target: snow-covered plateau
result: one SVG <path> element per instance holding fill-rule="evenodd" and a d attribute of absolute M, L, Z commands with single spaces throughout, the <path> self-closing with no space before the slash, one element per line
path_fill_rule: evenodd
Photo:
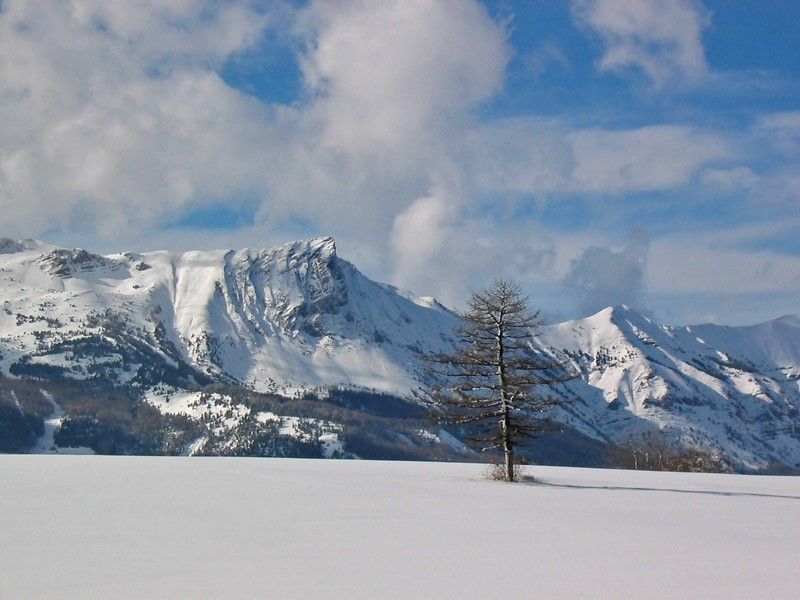
<path fill-rule="evenodd" d="M 791 477 L 691 474 L 539 467 L 532 470 L 536 483 L 507 484 L 485 480 L 481 464 L 279 459 L 0 455 L 1 598 L 373 598 L 752 598 L 795 599 L 800 585 L 800 479 Z"/>
<path fill-rule="evenodd" d="M 429 390 L 425 355 L 451 350 L 457 315 L 436 301 L 372 281 L 339 256 L 331 237 L 295 242 L 277 248 L 216 251 L 125 253 L 103 256 L 80 249 L 64 249 L 33 240 L 18 240 L 0 239 L 0 375 L 0 450 L 58 452 L 77 447 L 103 453 L 298 455 L 302 456 L 421 457 L 435 451 L 451 459 L 467 452 L 449 432 L 432 428 L 414 399 Z M 788 316 L 753 327 L 665 326 L 627 307 L 617 305 L 584 319 L 548 326 L 531 338 L 532 347 L 570 361 L 583 376 L 552 391 L 571 400 L 553 416 L 581 448 L 583 458 L 561 449 L 562 462 L 587 465 L 600 448 L 656 431 L 683 445 L 724 457 L 734 470 L 756 470 L 774 466 L 800 468 L 800 316 Z M 392 443 L 418 454 L 385 450 Z"/>

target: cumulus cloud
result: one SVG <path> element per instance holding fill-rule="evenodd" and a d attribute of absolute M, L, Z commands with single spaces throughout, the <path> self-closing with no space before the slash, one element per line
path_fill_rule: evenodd
<path fill-rule="evenodd" d="M 388 235 L 395 216 L 447 175 L 459 132 L 470 127 L 470 111 L 500 88 L 508 55 L 505 31 L 478 2 L 313 2 L 298 11 L 242 0 L 220 3 L 207 0 L 156 1 L 123 3 L 94 0 L 39 4 L 8 0 L 0 12 L 0 117 L 6 125 L 0 133 L 0 201 L 6 234 L 27 235 L 71 227 L 112 237 L 121 231 L 145 230 L 186 211 L 217 203 L 257 202 L 256 222 L 276 224 L 299 215 L 319 230 L 375 241 Z M 230 86 L 218 74 L 226 60 L 252 47 L 276 20 L 293 23 L 307 96 L 293 105 L 267 105 Z"/>
<path fill-rule="evenodd" d="M 572 6 L 574 18 L 578 23 L 599 35 L 604 47 L 598 66 L 603 71 L 620 71 L 632 68 L 642 70 L 656 87 L 661 88 L 668 83 L 687 84 L 697 84 L 709 75 L 709 70 L 701 37 L 703 29 L 708 25 L 709 15 L 696 0 L 672 0 L 665 2 L 658 0 L 573 0 Z"/>
<path fill-rule="evenodd" d="M 484 7 L 476 2 L 399 2 L 395 0 L 380 0 L 376 2 L 315 2 L 299 17 L 297 29 L 307 45 L 301 64 L 307 85 L 317 97 L 313 110 L 325 121 L 325 144 L 350 151 L 407 151 L 410 146 L 419 151 L 422 142 L 436 147 L 438 138 L 452 125 L 461 125 L 464 115 L 501 88 L 508 55 L 504 29 L 490 18 Z"/>
<path fill-rule="evenodd" d="M 299 59 L 310 100 L 296 110 L 293 133 L 284 148 L 286 158 L 277 169 L 283 176 L 271 182 L 269 202 L 262 204 L 263 216 L 280 207 L 310 214 L 321 225 L 340 234 L 366 236 L 374 242 L 387 237 L 395 216 L 434 187 L 448 181 L 458 169 L 453 160 L 462 132 L 472 127 L 472 111 L 501 87 L 509 53 L 504 26 L 492 20 L 483 5 L 477 2 L 407 2 L 392 0 L 369 2 L 354 0 L 342 2 L 313 2 L 296 16 L 295 32 L 303 49 Z"/>
<path fill-rule="evenodd" d="M 110 250 L 114 244 L 193 247 L 274 243 L 286 235 L 334 234 L 345 253 L 371 274 L 416 290 L 459 302 L 466 290 L 497 274 L 557 286 L 571 252 L 562 252 L 560 233 L 541 230 L 534 202 L 581 194 L 603 203 L 606 196 L 674 190 L 693 184 L 729 194 L 746 183 L 750 192 L 796 201 L 797 113 L 767 114 L 737 140 L 709 129 L 683 124 L 663 124 L 626 129 L 580 128 L 568 119 L 489 118 L 481 109 L 501 91 L 510 54 L 508 32 L 479 1 L 431 2 L 396 0 L 312 1 L 302 6 L 244 0 L 143 0 L 139 3 L 86 0 L 41 3 L 7 0 L 0 3 L 0 203 L 3 235 L 55 237 Z M 604 44 L 603 69 L 640 68 L 658 85 L 701 78 L 707 69 L 700 39 L 705 17 L 698 4 L 621 3 L 577 1 L 574 15 L 599 34 Z M 289 36 L 300 67 L 302 93 L 289 104 L 267 103 L 235 88 L 221 76 L 228 61 L 245 59 L 277 25 Z M 163 224 L 221 204 L 248 207 L 247 226 L 226 233 L 165 229 Z M 546 42 L 529 57 L 529 72 L 564 67 L 566 58 L 555 42 Z M 784 163 L 766 175 L 761 163 L 744 164 L 731 148 L 768 150 Z M 635 251 L 600 249 L 580 258 L 574 270 L 591 261 L 624 263 Z M 642 294 L 635 267 L 606 269 L 622 288 Z M 288 222 L 302 223 L 300 234 L 281 227 Z M 629 295 L 602 302 L 630 301 Z"/>
<path fill-rule="evenodd" d="M 394 263 L 393 281 L 404 287 L 418 290 L 423 289 L 447 302 L 456 303 L 464 297 L 465 291 L 499 275 L 530 283 L 550 276 L 555 256 L 555 247 L 553 239 L 532 223 L 518 222 L 507 222 L 498 228 L 497 224 L 488 224 L 485 217 L 467 214 L 449 195 L 452 191 L 437 189 L 430 195 L 419 199 L 395 218 L 390 242 Z"/>
<path fill-rule="evenodd" d="M 493 20 L 480 2 L 407 2 L 398 0 L 313 2 L 300 9 L 235 0 L 223 3 L 201 0 L 112 3 L 95 0 L 40 4 L 9 0 L 0 9 L 0 116 L 6 125 L 0 135 L 0 200 L 5 234 L 24 236 L 70 230 L 112 239 L 165 239 L 153 231 L 184 213 L 222 203 L 256 205 L 250 235 L 265 234 L 290 218 L 307 222 L 309 231 L 334 233 L 361 256 L 394 234 L 396 252 L 372 260 L 377 273 L 396 272 L 409 283 L 412 260 L 402 238 L 425 195 L 438 195 L 445 215 L 459 215 L 468 194 L 439 194 L 435 191 L 463 177 L 458 157 L 462 134 L 475 126 L 473 110 L 501 88 L 509 55 L 505 26 Z M 291 105 L 267 104 L 232 87 L 219 74 L 226 61 L 255 46 L 275 21 L 292 24 L 306 94 Z"/>
<path fill-rule="evenodd" d="M 403 212 L 395 217 L 390 242 L 396 264 L 395 279 L 402 285 L 413 284 L 418 277 L 428 271 L 432 263 L 447 249 L 448 243 L 452 243 L 454 218 L 453 209 L 442 196 L 433 195 L 418 199 Z"/>
<path fill-rule="evenodd" d="M 140 229 L 208 204 L 256 199 L 256 221 L 264 225 L 299 215 L 317 229 L 374 242 L 390 235 L 400 214 L 433 190 L 460 180 L 458 193 L 445 195 L 454 212 L 478 198 L 506 193 L 555 194 L 656 190 L 686 183 L 697 169 L 725 154 L 723 139 L 683 126 L 646 127 L 629 131 L 575 130 L 564 123 L 545 124 L 525 119 L 479 125 L 472 111 L 501 88 L 509 52 L 506 30 L 477 2 L 314 2 L 291 17 L 308 97 L 297 105 L 267 105 L 229 86 L 216 72 L 228 58 L 251 47 L 278 16 L 257 9 L 248 1 L 219 3 L 204 1 L 117 3 L 96 1 L 32 4 L 10 0 L 0 12 L 0 52 L 9 59 L 0 62 L 0 115 L 6 124 L 0 134 L 0 200 L 7 233 L 29 235 L 67 226 L 112 236 L 121 230 Z"/>
<path fill-rule="evenodd" d="M 586 248 L 580 256 L 573 260 L 564 281 L 564 286 L 573 296 L 582 313 L 591 314 L 608 306 L 624 304 L 640 308 L 643 298 L 649 241 L 644 231 L 640 229 L 632 232 L 624 247 L 619 250 L 596 246 Z"/>
<path fill-rule="evenodd" d="M 268 22 L 268 16 L 244 3 L 162 2 L 121 3 L 111 2 L 33 3 L 11 0 L 2 4 L 0 28 L 0 118 L 5 124 L 0 133 L 0 203 L 6 228 L 24 234 L 70 225 L 110 233 L 132 225 L 147 224 L 187 206 L 249 188 L 256 169 L 251 160 L 241 160 L 261 146 L 256 134 L 264 121 L 261 109 L 252 100 L 224 84 L 215 71 L 229 55 L 252 45 Z"/>

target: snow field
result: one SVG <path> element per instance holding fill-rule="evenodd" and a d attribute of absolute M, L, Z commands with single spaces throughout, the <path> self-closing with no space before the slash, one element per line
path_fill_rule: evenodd
<path fill-rule="evenodd" d="M 800 587 L 800 478 L 655 473 L 535 467 L 540 484 L 506 484 L 483 479 L 483 465 L 460 464 L 279 459 L 164 458 L 80 456 L 0 455 L 0 534 L 0 598 L 410 598 L 793 598 Z"/>

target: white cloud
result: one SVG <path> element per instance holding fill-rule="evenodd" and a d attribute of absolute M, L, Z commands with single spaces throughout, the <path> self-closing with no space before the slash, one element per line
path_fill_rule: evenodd
<path fill-rule="evenodd" d="M 733 294 L 777 293 L 790 292 L 796 295 L 800 290 L 800 262 L 797 257 L 768 250 L 746 250 L 718 245 L 703 236 L 676 235 L 668 236 L 653 242 L 650 257 L 650 290 L 655 293 L 665 293 L 696 294 L 700 293 Z"/>
<path fill-rule="evenodd" d="M 631 68 L 641 69 L 656 87 L 660 88 L 669 83 L 686 84 L 697 84 L 710 74 L 701 37 L 703 28 L 709 23 L 709 15 L 697 1 L 689 0 L 572 0 L 573 14 L 578 23 L 592 30 L 599 35 L 604 46 L 604 53 L 598 64 L 599 69 L 606 71 L 620 71 Z"/>
<path fill-rule="evenodd" d="M 489 125 L 472 132 L 469 141 L 470 170 L 477 185 L 489 191 L 502 190 L 515 193 L 546 194 L 588 193 L 617 194 L 665 190 L 686 185 L 704 167 L 732 155 L 729 141 L 719 134 L 681 125 L 649 126 L 626 130 L 588 129 L 573 129 L 566 124 L 553 121 L 543 122 L 533 119 L 515 119 Z"/>
<path fill-rule="evenodd" d="M 335 148 L 364 152 L 408 150 L 409 144 L 419 151 L 421 142 L 437 147 L 437 139 L 443 134 L 452 134 L 448 127 L 461 124 L 465 114 L 501 88 L 508 55 L 504 29 L 490 19 L 484 7 L 476 2 L 436 2 L 381 0 L 359 2 L 314 2 L 299 20 L 298 31 L 304 38 L 308 49 L 303 56 L 302 67 L 308 87 L 318 96 L 313 109 L 326 122 L 325 143 Z"/>
<path fill-rule="evenodd" d="M 499 227 L 485 217 L 465 214 L 447 190 L 437 189 L 433 194 L 419 199 L 395 218 L 390 241 L 395 267 L 392 280 L 402 286 L 435 295 L 446 302 L 455 303 L 463 299 L 468 290 L 495 277 L 504 276 L 529 283 L 548 278 L 551 274 L 555 253 L 552 239 L 532 222 L 508 222 Z"/>
<path fill-rule="evenodd" d="M 271 182 L 270 201 L 262 206 L 264 214 L 278 206 L 313 214 L 316 221 L 340 234 L 371 237 L 374 243 L 387 237 L 395 216 L 435 186 L 448 183 L 451 177 L 459 178 L 453 158 L 463 131 L 472 127 L 472 110 L 501 87 L 508 57 L 505 28 L 491 19 L 479 2 L 429 2 L 385 0 L 370 2 L 355 0 L 344 2 L 314 2 L 298 16 L 295 31 L 302 39 L 301 65 L 311 100 L 299 109 L 287 160 L 281 164 L 282 179 Z"/>
<path fill-rule="evenodd" d="M 469 167 L 469 174 L 476 187 L 487 192 L 499 191 L 515 193 L 546 193 L 562 191 L 568 192 L 567 186 L 575 169 L 575 154 L 571 144 L 565 138 L 568 128 L 557 122 L 545 122 L 535 119 L 519 118 L 486 124 L 468 133 L 465 149 L 465 159 Z"/>
<path fill-rule="evenodd" d="M 726 192 L 734 192 L 738 190 L 749 190 L 756 186 L 759 180 L 758 175 L 749 167 L 738 166 L 730 168 L 711 168 L 704 171 L 702 176 L 702 180 L 705 185 L 712 187 L 716 187 Z"/>
<path fill-rule="evenodd" d="M 785 132 L 792 135 L 792 137 L 796 137 L 800 136 L 800 111 L 784 111 L 763 115 L 758 121 L 758 126 L 763 129 L 771 131 Z"/>
<path fill-rule="evenodd" d="M 227 59 L 255 44 L 276 15 L 246 0 L 218 3 L 206 0 L 121 3 L 96 0 L 39 4 L 11 0 L 2 4 L 0 21 L 0 117 L 6 125 L 0 133 L 0 206 L 5 234 L 25 236 L 72 229 L 111 239 L 164 239 L 152 231 L 185 212 L 220 202 L 258 201 L 254 233 L 294 217 L 309 221 L 312 229 L 334 233 L 356 247 L 379 244 L 390 236 L 397 215 L 430 190 L 462 177 L 457 157 L 461 133 L 474 126 L 472 111 L 501 87 L 509 52 L 504 25 L 493 21 L 480 2 L 359 1 L 314 2 L 290 16 L 302 47 L 299 57 L 309 96 L 292 106 L 267 105 L 229 86 L 217 73 Z M 463 198 L 447 197 L 456 212 Z M 390 269 L 386 255 L 379 267 Z"/>
<path fill-rule="evenodd" d="M 564 286 L 573 296 L 581 312 L 588 315 L 608 306 L 626 304 L 635 307 L 641 307 L 645 285 L 649 241 L 643 230 L 635 230 L 630 235 L 624 247 L 618 251 L 606 247 L 592 246 L 585 249 L 580 256 L 573 260 L 564 280 Z"/>
<path fill-rule="evenodd" d="M 70 225 L 109 234 L 131 226 L 144 226 L 186 207 L 249 188 L 256 165 L 241 156 L 259 148 L 256 132 L 263 126 L 262 110 L 255 102 L 224 84 L 214 70 L 230 55 L 254 43 L 268 18 L 245 3 L 208 4 L 197 1 L 124 3 L 114 2 L 31 3 L 11 0 L 3 3 L 0 21 L 0 118 L 5 124 L 0 134 L 0 202 L 6 227 L 25 235 Z"/>
<path fill-rule="evenodd" d="M 708 190 L 732 197 L 745 196 L 752 207 L 757 207 L 762 213 L 761 217 L 770 218 L 782 214 L 795 214 L 800 199 L 800 110 L 761 114 L 750 128 L 731 137 L 740 159 L 735 163 L 705 169 L 701 180 Z"/>
<path fill-rule="evenodd" d="M 573 174 L 574 189 L 592 192 L 625 192 L 663 190 L 687 184 L 701 166 L 728 157 L 731 153 L 725 139 L 718 134 L 700 131 L 686 126 L 663 125 L 643 127 L 625 131 L 585 130 L 573 132 L 569 136 L 576 158 L 576 168 Z"/>
<path fill-rule="evenodd" d="M 568 248 L 563 233 L 543 233 L 530 206 L 531 198 L 555 201 L 573 194 L 601 196 L 689 189 L 694 193 L 740 193 L 785 198 L 784 206 L 796 200 L 797 113 L 764 116 L 749 131 L 727 134 L 681 124 L 664 124 L 626 129 L 579 128 L 567 120 L 520 118 L 498 121 L 481 117 L 478 110 L 501 89 L 509 56 L 507 32 L 478 1 L 350 0 L 315 2 L 299 10 L 272 3 L 200 0 L 113 2 L 94 0 L 36 3 L 6 0 L 0 11 L 0 202 L 3 235 L 59 237 L 112 250 L 113 244 L 191 247 L 258 245 L 280 241 L 279 225 L 295 218 L 308 233 L 330 233 L 339 238 L 341 250 L 374 276 L 454 301 L 482 281 L 502 272 L 530 283 L 557 286 L 569 260 L 589 243 L 585 237 Z M 657 84 L 703 77 L 708 70 L 699 41 L 705 14 L 694 4 L 671 2 L 656 12 L 648 2 L 614 8 L 609 2 L 582 2 L 575 6 L 607 44 L 604 68 L 642 67 Z M 226 61 L 255 46 L 275 20 L 292 23 L 306 93 L 290 105 L 266 104 L 232 87 L 218 75 Z M 255 222 L 230 232 L 163 229 L 163 223 L 212 204 L 244 202 L 256 208 Z M 747 147 L 778 155 L 782 163 L 768 174 Z M 555 44 L 539 47 L 545 64 L 564 64 Z"/>
<path fill-rule="evenodd" d="M 762 115 L 756 122 L 754 128 L 755 135 L 759 137 L 759 145 L 765 143 L 775 149 L 786 157 L 800 161 L 800 111 L 786 111 Z"/>
<path fill-rule="evenodd" d="M 430 270 L 433 265 L 446 249 L 452 239 L 454 219 L 453 209 L 442 196 L 434 195 L 418 199 L 403 212 L 395 216 L 390 242 L 397 267 L 395 274 L 397 280 L 402 285 L 408 285 Z"/>
<path fill-rule="evenodd" d="M 471 110 L 501 87 L 508 52 L 505 31 L 478 2 L 316 2 L 292 16 L 305 49 L 300 57 L 310 97 L 296 106 L 266 105 L 228 86 L 216 73 L 228 58 L 257 42 L 274 15 L 246 0 L 219 3 L 203 0 L 128 3 L 94 0 L 39 4 L 11 0 L 2 4 L 0 22 L 0 117 L 7 124 L 0 133 L 0 199 L 6 234 L 33 235 L 52 229 L 74 227 L 107 235 L 132 228 L 145 229 L 186 210 L 243 197 L 259 200 L 258 221 L 275 223 L 297 214 L 322 228 L 346 235 L 388 236 L 394 216 L 452 170 L 453 145 L 460 131 L 469 127 Z"/>

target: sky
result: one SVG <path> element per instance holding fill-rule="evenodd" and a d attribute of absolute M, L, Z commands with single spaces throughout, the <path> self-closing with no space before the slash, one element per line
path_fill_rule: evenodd
<path fill-rule="evenodd" d="M 340 254 L 370 276 L 459 307 L 471 291 L 499 276 L 515 279 L 552 321 L 581 317 L 613 304 L 627 304 L 668 323 L 750 324 L 800 311 L 800 34 L 800 3 L 792 1 L 528 0 L 335 0 L 300 2 L 233 0 L 43 1 L 1 0 L 0 9 L 0 234 L 101 251 L 267 247 L 294 239 L 332 235 Z"/>

